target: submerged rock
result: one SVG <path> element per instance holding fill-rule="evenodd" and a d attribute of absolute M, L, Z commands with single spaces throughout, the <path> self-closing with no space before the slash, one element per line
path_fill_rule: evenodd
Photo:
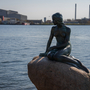
<path fill-rule="evenodd" d="M 42 57 L 36 56 L 38 57 L 35 57 L 32 61 L 28 63 L 28 75 L 33 84 L 35 85 L 38 90 L 90 90 L 90 74 L 85 72 L 85 71 L 82 70 L 72 66 L 68 65 L 67 64 L 54 61 L 49 60 L 47 57 Z"/>

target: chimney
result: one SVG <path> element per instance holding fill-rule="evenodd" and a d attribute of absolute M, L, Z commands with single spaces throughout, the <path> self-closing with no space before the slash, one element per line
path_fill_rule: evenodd
<path fill-rule="evenodd" d="M 76 21 L 76 16 L 77 8 L 77 4 L 75 4 L 75 19 Z"/>
<path fill-rule="evenodd" d="M 90 18 L 90 4 L 89 6 L 89 20 Z"/>

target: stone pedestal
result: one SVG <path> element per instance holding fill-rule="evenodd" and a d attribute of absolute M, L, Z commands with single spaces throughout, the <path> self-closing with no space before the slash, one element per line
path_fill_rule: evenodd
<path fill-rule="evenodd" d="M 89 73 L 87 73 L 84 71 L 80 69 L 78 69 L 72 66 L 62 63 L 48 60 L 48 58 L 46 57 L 42 57 L 36 56 L 38 57 L 35 57 L 32 61 L 28 63 L 28 75 L 33 84 L 35 85 L 38 90 L 90 90 L 90 77 Z"/>

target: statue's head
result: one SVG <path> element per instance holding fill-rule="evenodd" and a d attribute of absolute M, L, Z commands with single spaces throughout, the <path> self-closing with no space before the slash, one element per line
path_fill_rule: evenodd
<path fill-rule="evenodd" d="M 56 13 L 52 15 L 53 22 L 55 25 L 58 24 L 63 24 L 63 18 L 61 14 L 60 13 Z"/>

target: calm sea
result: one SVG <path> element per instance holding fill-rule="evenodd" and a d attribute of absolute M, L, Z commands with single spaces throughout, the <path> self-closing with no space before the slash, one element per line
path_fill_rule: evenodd
<path fill-rule="evenodd" d="M 29 81 L 27 70 L 27 65 L 32 59 L 34 57 L 38 55 L 40 54 L 38 53 L 44 52 L 46 47 L 47 41 L 49 37 L 50 32 L 52 25 L 30 25 L 26 26 L 22 25 L 0 25 L 0 90 L 37 90 L 30 80 Z M 67 26 L 71 28 L 71 38 L 72 50 L 71 55 L 79 59 L 86 67 L 90 69 L 90 26 L 88 25 L 78 25 L 80 26 L 74 25 Z M 54 38 L 52 45 L 55 45 L 56 42 Z"/>

